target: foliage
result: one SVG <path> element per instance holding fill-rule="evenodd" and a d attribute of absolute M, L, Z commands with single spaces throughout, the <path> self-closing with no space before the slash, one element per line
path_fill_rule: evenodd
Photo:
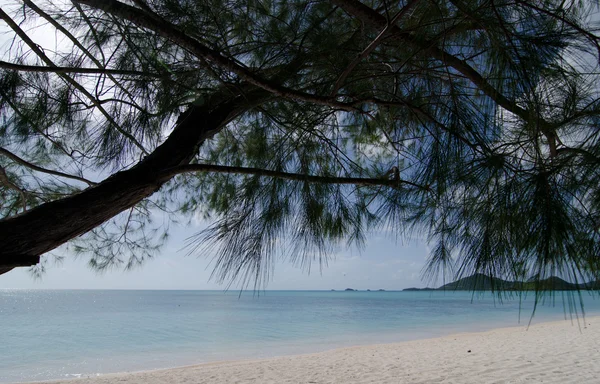
<path fill-rule="evenodd" d="M 119 262 L 129 266 L 141 262 L 155 244 L 148 235 L 127 235 L 136 229 L 143 230 L 152 208 L 173 211 L 172 215 L 204 215 L 213 225 L 192 239 L 191 252 L 209 248 L 216 252 L 216 278 L 251 283 L 268 277 L 272 259 L 283 254 L 302 265 L 326 261 L 332 246 L 342 241 L 361 244 L 368 232 L 388 228 L 404 236 L 424 236 L 434 246 L 426 273 L 450 272 L 462 276 L 476 272 L 511 280 L 540 279 L 557 274 L 575 281 L 599 277 L 600 155 L 597 6 L 593 1 L 452 0 L 368 1 L 187 0 L 34 2 L 27 0 L 2 14 L 8 40 L 0 68 L 0 171 L 0 214 L 5 220 L 36 207 L 92 187 L 110 174 L 133 167 L 168 138 L 186 112 L 195 107 L 213 110 L 234 97 L 246 97 L 246 106 L 200 145 L 191 162 L 155 195 L 86 236 L 87 243 L 77 243 L 77 249 L 90 253 L 92 267 L 104 268 Z M 265 90 L 266 96 L 248 96 L 257 89 Z"/>

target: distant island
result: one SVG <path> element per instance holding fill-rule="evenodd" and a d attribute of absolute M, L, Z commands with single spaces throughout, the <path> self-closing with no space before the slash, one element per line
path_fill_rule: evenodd
<path fill-rule="evenodd" d="M 554 276 L 535 282 L 530 280 L 525 282 L 515 281 L 509 281 L 485 275 L 486 274 L 477 273 L 472 275 L 441 286 L 438 288 L 407 288 L 402 291 L 421 291 L 458 290 L 477 291 L 500 290 L 511 290 L 515 291 L 542 290 L 559 291 L 564 290 L 568 291 L 579 290 L 596 290 L 600 289 L 600 280 L 593 281 L 579 284 L 570 283 L 558 277 Z"/>
<path fill-rule="evenodd" d="M 353 292 L 357 292 L 360 290 L 351 288 L 347 288 L 343 291 Z M 385 292 L 385 290 L 383 289 L 379 289 L 376 291 L 381 292 Z M 337 291 L 335 289 L 331 289 L 332 293 L 333 292 Z M 370 292 L 371 292 L 371 289 L 368 289 L 365 291 Z"/>

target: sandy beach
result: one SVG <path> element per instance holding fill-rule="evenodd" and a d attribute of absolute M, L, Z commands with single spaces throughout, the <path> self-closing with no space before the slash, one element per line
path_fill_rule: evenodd
<path fill-rule="evenodd" d="M 128 384 L 179 383 L 183 384 L 256 383 L 309 383 L 314 384 L 337 383 L 511 383 L 600 383 L 600 316 L 583 319 L 534 324 L 528 328 L 524 326 L 498 329 L 485 332 L 459 334 L 438 338 L 398 343 L 344 348 L 318 353 L 249 361 L 232 361 L 197 365 L 171 369 L 130 373 L 111 374 L 65 381 L 53 381 L 49 383 L 105 384 L 114 383 Z"/>

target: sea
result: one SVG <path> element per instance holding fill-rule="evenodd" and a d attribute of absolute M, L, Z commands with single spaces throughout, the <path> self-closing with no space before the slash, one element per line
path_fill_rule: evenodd
<path fill-rule="evenodd" d="M 349 346 L 396 342 L 436 337 L 455 333 L 481 331 L 502 327 L 525 326 L 531 323 L 559 320 L 571 322 L 573 327 L 584 327 L 582 305 L 586 316 L 600 315 L 600 298 L 589 293 L 556 292 L 540 301 L 535 309 L 535 297 L 531 292 L 500 297 L 496 294 L 449 291 L 390 292 L 386 291 L 235 291 L 113 290 L 0 290 L 0 383 L 8 383 L 97 376 L 106 373 L 157 369 L 226 360 L 251 359 L 316 352 Z"/>

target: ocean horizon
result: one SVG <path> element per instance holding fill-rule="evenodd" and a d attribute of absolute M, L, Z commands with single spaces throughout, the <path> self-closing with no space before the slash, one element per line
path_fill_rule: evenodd
<path fill-rule="evenodd" d="M 269 290 L 254 291 L 138 290 L 44 290 L 5 289 L 0 291 L 0 383 L 8 383 L 84 377 L 116 372 L 150 370 L 226 360 L 252 359 L 317 352 L 349 346 L 398 342 L 436 337 L 463 332 L 473 332 L 554 320 L 572 321 L 574 327 L 581 326 L 581 303 L 587 316 L 600 315 L 600 299 L 589 292 L 555 292 L 541 301 L 532 317 L 535 302 L 533 292 L 513 293 L 501 298 L 489 292 L 443 291 L 291 291 Z"/>

